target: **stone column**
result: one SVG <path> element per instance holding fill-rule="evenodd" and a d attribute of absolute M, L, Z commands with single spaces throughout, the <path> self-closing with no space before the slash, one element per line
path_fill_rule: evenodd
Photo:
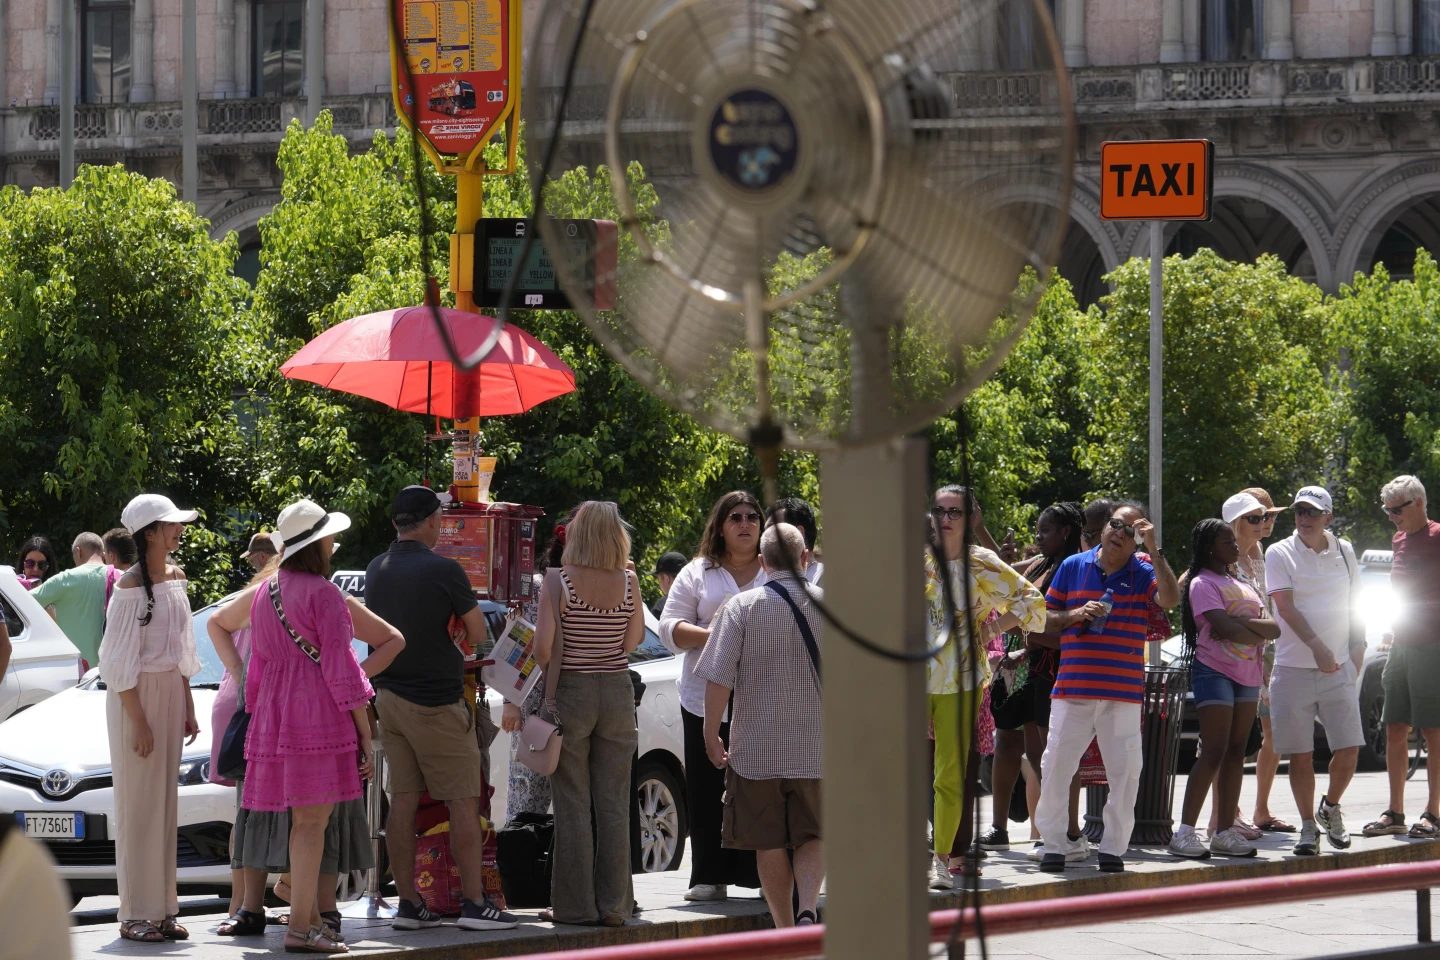
<path fill-rule="evenodd" d="M 1373 22 L 1370 52 L 1372 56 L 1393 56 L 1397 53 L 1395 26 L 1395 6 L 1392 0 L 1376 0 L 1373 4 Z"/>
<path fill-rule="evenodd" d="M 1183 40 L 1183 23 L 1182 0 L 1163 0 L 1161 36 L 1159 59 L 1162 63 L 1182 62 L 1185 58 L 1185 50 Z"/>
<path fill-rule="evenodd" d="M 324 0 L 307 0 L 305 13 L 306 19 L 304 33 L 304 77 L 303 88 L 307 97 L 305 115 L 306 126 L 311 126 L 320 112 L 325 85 L 325 45 L 324 41 L 325 7 Z"/>
<path fill-rule="evenodd" d="M 1057 0 L 1057 28 L 1062 46 L 1063 59 L 1066 66 L 1073 68 L 1086 66 L 1088 62 L 1085 32 L 1085 0 Z"/>
<path fill-rule="evenodd" d="M 1190 62 L 1201 61 L 1204 48 L 1202 40 L 1202 20 L 1204 13 L 1204 0 L 1183 0 L 1183 26 L 1182 30 L 1185 61 Z"/>
<path fill-rule="evenodd" d="M 1395 0 L 1396 55 L 1411 55 L 1414 51 L 1414 27 L 1413 8 L 1410 0 Z"/>
<path fill-rule="evenodd" d="M 131 43 L 132 83 L 130 93 L 130 102 L 152 102 L 155 96 L 153 73 L 154 69 L 154 23 L 153 0 L 134 0 Z"/>
<path fill-rule="evenodd" d="M 214 40 L 215 76 L 212 96 L 216 99 L 225 99 L 236 96 L 235 64 L 236 44 L 235 28 L 236 22 L 235 0 L 216 0 Z"/>
<path fill-rule="evenodd" d="M 61 50 L 60 43 L 62 9 L 60 0 L 47 0 L 45 27 L 46 61 L 45 84 L 43 96 L 44 103 L 58 103 L 60 92 Z"/>
<path fill-rule="evenodd" d="M 1294 48 L 1292 36 L 1292 7 L 1291 0 L 1264 0 L 1264 21 L 1265 35 L 1262 57 L 1268 60 L 1288 60 L 1294 58 Z"/>

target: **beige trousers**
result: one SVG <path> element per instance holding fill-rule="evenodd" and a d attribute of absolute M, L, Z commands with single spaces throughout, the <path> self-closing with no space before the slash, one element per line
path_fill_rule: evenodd
<path fill-rule="evenodd" d="M 185 680 L 177 670 L 161 673 L 142 673 L 136 688 L 146 720 L 154 737 L 154 750 L 143 759 L 134 750 L 134 727 L 121 704 L 119 693 L 112 690 L 107 694 L 107 718 L 114 782 L 115 822 L 108 826 L 115 842 L 120 921 L 147 920 L 157 923 L 178 912 L 176 885 L 177 812 L 177 773 L 180 762 L 185 718 Z"/>

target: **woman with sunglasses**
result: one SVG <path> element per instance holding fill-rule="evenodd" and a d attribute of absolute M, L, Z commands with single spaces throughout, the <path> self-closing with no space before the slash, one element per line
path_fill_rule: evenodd
<path fill-rule="evenodd" d="M 691 901 L 726 900 L 730 884 L 755 888 L 760 887 L 754 852 L 724 849 L 720 843 L 724 774 L 709 762 L 704 743 L 704 710 L 705 682 L 693 672 L 708 639 L 712 618 L 732 595 L 765 584 L 765 575 L 760 562 L 759 545 L 763 516 L 758 500 L 747 491 L 733 491 L 722 496 L 712 508 L 697 550 L 697 557 L 681 570 L 670 589 L 660 620 L 660 638 L 667 647 L 683 657 L 679 693 L 684 734 L 684 755 L 692 866 L 690 887 L 684 898 Z M 729 722 L 721 723 L 720 737 L 728 747 Z"/>
<path fill-rule="evenodd" d="M 17 557 L 15 569 L 22 586 L 31 591 L 57 572 L 56 555 L 49 540 L 42 536 L 32 536 L 23 543 Z"/>
<path fill-rule="evenodd" d="M 986 631 L 1020 629 L 1028 633 L 1045 630 L 1046 614 L 1043 596 L 1035 586 L 1002 561 L 994 550 L 972 543 L 965 561 L 965 526 L 980 516 L 977 503 L 964 487 L 949 484 L 935 491 L 930 512 L 935 532 L 934 545 L 944 559 L 944 575 L 931 551 L 926 552 L 927 649 L 941 648 L 927 663 L 927 713 L 934 730 L 934 789 L 932 889 L 953 889 L 951 854 L 967 847 L 970 829 L 963 787 L 974 779 L 978 758 L 972 749 L 982 690 L 989 679 L 989 666 L 984 651 Z M 966 602 L 968 580 L 969 616 L 952 616 L 952 612 Z M 974 862 L 961 860 L 961 870 L 979 871 Z"/>
<path fill-rule="evenodd" d="M 1255 856 L 1257 848 L 1233 828 L 1244 771 L 1245 746 L 1256 714 L 1262 670 L 1261 656 L 1264 645 L 1280 635 L 1256 588 L 1232 575 L 1241 554 L 1235 533 L 1224 520 L 1208 519 L 1199 522 L 1192 533 L 1192 558 L 1182 591 L 1182 627 L 1187 653 L 1192 656 L 1191 685 L 1200 724 L 1201 750 L 1187 782 L 1180 823 L 1169 844 L 1170 853 L 1183 858 L 1207 858 L 1211 853 L 1242 857 Z M 1213 781 L 1220 790 L 1214 805 L 1218 822 L 1207 848 L 1195 832 L 1195 824 Z"/>

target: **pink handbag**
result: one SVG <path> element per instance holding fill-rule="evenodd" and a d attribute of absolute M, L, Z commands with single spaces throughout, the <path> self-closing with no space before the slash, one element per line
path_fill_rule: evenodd
<path fill-rule="evenodd" d="M 558 766 L 562 747 L 563 731 L 555 711 L 555 699 L 563 661 L 563 633 L 557 611 L 555 638 L 550 660 L 551 668 L 545 670 L 544 682 L 545 688 L 541 711 L 526 717 L 518 734 L 519 743 L 516 755 L 518 760 L 528 768 L 543 776 L 553 775 Z M 553 569 L 547 572 L 547 583 L 553 583 L 557 578 L 551 576 Z M 548 711 L 555 722 L 543 718 L 542 713 Z"/>

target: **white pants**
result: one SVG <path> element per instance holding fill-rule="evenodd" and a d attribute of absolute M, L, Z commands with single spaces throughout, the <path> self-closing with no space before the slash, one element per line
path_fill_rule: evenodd
<path fill-rule="evenodd" d="M 1099 852 L 1124 856 L 1135 824 L 1135 806 L 1142 764 L 1140 704 L 1105 700 L 1064 698 L 1053 700 L 1047 744 L 1042 759 L 1042 790 L 1035 817 L 1046 852 L 1064 852 L 1069 845 L 1067 834 L 1069 787 L 1092 737 L 1098 740 L 1109 786 L 1109 796 L 1103 813 L 1104 833 Z"/>

